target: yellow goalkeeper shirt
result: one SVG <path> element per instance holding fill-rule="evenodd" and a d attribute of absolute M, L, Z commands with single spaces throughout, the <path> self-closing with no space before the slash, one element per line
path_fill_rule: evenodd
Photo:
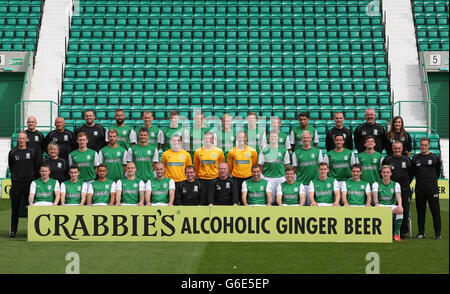
<path fill-rule="evenodd" d="M 218 168 L 218 164 L 225 161 L 223 150 L 219 148 L 214 146 L 211 150 L 207 150 L 203 147 L 197 149 L 194 154 L 194 166 L 196 170 L 198 178 L 208 180 L 217 178 L 219 175 Z"/>
<path fill-rule="evenodd" d="M 227 160 L 232 177 L 244 178 L 251 177 L 251 166 L 258 163 L 258 158 L 257 151 L 253 148 L 246 145 L 245 149 L 241 151 L 235 147 L 228 152 Z"/>
<path fill-rule="evenodd" d="M 192 165 L 192 160 L 190 154 L 186 151 L 182 149 L 176 153 L 171 149 L 170 149 L 162 153 L 161 161 L 165 167 L 165 176 L 172 179 L 176 182 L 180 182 L 186 180 L 185 171 L 185 167 Z"/>

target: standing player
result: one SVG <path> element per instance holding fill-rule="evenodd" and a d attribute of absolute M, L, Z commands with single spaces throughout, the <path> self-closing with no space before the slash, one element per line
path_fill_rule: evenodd
<path fill-rule="evenodd" d="M 108 167 L 108 172 L 107 177 L 115 182 L 120 179 L 124 179 L 124 174 L 126 170 L 127 158 L 127 151 L 123 147 L 118 145 L 117 141 L 118 139 L 118 135 L 117 130 L 111 129 L 108 133 L 108 144 L 104 147 L 98 152 L 99 162 L 100 164 L 104 164 Z"/>
<path fill-rule="evenodd" d="M 218 165 L 225 160 L 223 151 L 219 148 L 213 145 L 214 133 L 208 130 L 203 137 L 203 146 L 195 151 L 193 161 L 195 169 L 197 172 L 198 179 L 202 182 L 205 187 L 209 187 L 209 182 L 219 176 Z"/>
<path fill-rule="evenodd" d="M 74 206 L 82 206 L 85 204 L 87 191 L 88 191 L 88 183 L 84 182 L 79 179 L 80 172 L 78 166 L 74 165 L 69 167 L 69 173 L 70 179 L 62 183 L 60 187 L 61 197 L 61 205 Z"/>
<path fill-rule="evenodd" d="M 198 206 L 205 205 L 206 203 L 207 187 L 204 187 L 202 183 L 195 178 L 195 170 L 192 165 L 185 168 L 185 174 L 186 180 L 182 181 L 176 188 L 175 195 L 174 205 L 193 206 Z"/>
<path fill-rule="evenodd" d="M 396 241 L 401 241 L 400 234 L 400 230 L 403 220 L 403 213 L 401 193 L 401 188 L 399 184 L 391 180 L 391 176 L 392 174 L 390 165 L 383 165 L 381 168 L 381 172 L 382 180 L 373 183 L 372 188 L 372 192 L 374 200 L 375 206 L 391 207 L 393 214 L 395 218 L 394 223 L 394 235 L 393 239 Z"/>
<path fill-rule="evenodd" d="M 319 163 L 323 162 L 323 159 L 321 150 L 311 145 L 312 139 L 311 133 L 308 131 L 304 131 L 301 136 L 302 140 L 302 144 L 292 155 L 292 165 L 297 176 L 296 180 L 303 184 L 305 190 L 305 194 L 309 196 L 308 191 L 310 182 L 317 177 L 317 171 L 319 167 Z M 307 205 L 310 205 L 309 198 L 308 196 L 306 200 Z"/>
<path fill-rule="evenodd" d="M 116 121 L 115 125 L 110 126 L 106 133 L 106 141 L 108 141 L 108 131 L 112 129 L 113 129 L 117 130 L 118 136 L 118 144 L 127 150 L 133 145 L 137 143 L 137 138 L 136 134 L 133 129 L 133 128 L 125 124 L 125 115 L 124 111 L 120 108 L 116 109 L 114 118 Z"/>
<path fill-rule="evenodd" d="M 308 190 L 311 206 L 340 206 L 339 202 L 340 200 L 340 189 L 337 180 L 328 176 L 329 169 L 327 163 L 321 162 L 319 165 L 319 177 L 315 179 L 311 180 Z"/>
<path fill-rule="evenodd" d="M 115 188 L 116 192 L 115 196 L 115 200 L 116 206 L 143 206 L 145 193 L 146 189 L 146 184 L 140 179 L 136 177 L 136 166 L 133 162 L 129 162 L 126 166 L 126 171 L 127 175 L 125 178 L 117 180 Z"/>
<path fill-rule="evenodd" d="M 176 185 L 181 182 L 186 180 L 185 168 L 192 165 L 192 160 L 190 154 L 186 151 L 181 148 L 181 135 L 176 134 L 171 137 L 170 144 L 171 148 L 163 152 L 161 159 L 161 161 L 164 165 L 165 169 L 165 176 L 171 179 L 173 179 Z"/>
<path fill-rule="evenodd" d="M 338 180 L 340 186 L 341 188 L 342 183 L 351 178 L 351 166 L 356 163 L 356 158 L 351 150 L 344 148 L 345 141 L 343 135 L 335 135 L 334 141 L 335 149 L 328 151 L 324 157 L 324 161 L 329 165 L 330 169 L 329 175 L 334 178 Z"/>
<path fill-rule="evenodd" d="M 313 127 L 309 126 L 309 113 L 307 112 L 303 112 L 299 113 L 298 118 L 300 125 L 299 127 L 294 127 L 291 131 L 290 136 L 291 150 L 294 151 L 297 149 L 301 148 L 302 144 L 303 144 L 302 135 L 304 131 L 308 131 L 311 135 L 311 139 L 315 147 L 317 148 L 319 140 L 318 134 L 316 129 Z"/>
<path fill-rule="evenodd" d="M 98 179 L 89 183 L 87 194 L 87 206 L 113 206 L 115 202 L 115 195 L 116 193 L 115 182 L 107 178 L 107 166 L 103 164 L 98 166 L 97 171 Z"/>
<path fill-rule="evenodd" d="M 281 131 L 281 118 L 279 117 L 271 117 L 270 126 L 269 132 L 265 131 L 263 135 L 263 139 L 262 141 L 264 145 L 265 146 L 266 146 L 270 143 L 267 134 L 273 131 L 275 131 L 278 135 L 278 145 L 283 146 L 287 149 L 285 150 L 289 150 L 291 149 L 290 136 L 287 134 Z"/>
<path fill-rule="evenodd" d="M 179 135 L 181 139 L 182 145 L 182 149 L 187 150 L 189 149 L 189 131 L 183 127 L 179 125 L 180 115 L 179 117 L 179 112 L 176 110 L 172 110 L 169 114 L 170 125 L 162 130 L 164 136 L 163 151 L 167 151 L 167 150 L 171 149 L 171 139 L 173 135 Z"/>
<path fill-rule="evenodd" d="M 222 127 L 221 131 L 218 132 L 217 137 L 217 147 L 221 148 L 224 152 L 225 160 L 227 160 L 228 153 L 235 145 L 235 139 L 236 141 L 235 134 L 233 129 L 232 120 L 232 116 L 228 114 L 224 114 L 222 117 Z"/>
<path fill-rule="evenodd" d="M 383 165 L 390 165 L 392 173 L 391 180 L 396 182 L 400 184 L 401 188 L 402 203 L 403 211 L 403 221 L 401 229 L 400 234 L 401 239 L 405 238 L 409 230 L 408 225 L 410 203 L 410 199 L 412 195 L 412 192 L 410 186 L 411 182 L 414 178 L 413 174 L 412 161 L 409 157 L 403 154 L 403 145 L 401 141 L 397 141 L 392 144 L 393 155 L 386 157 L 383 161 Z"/>
<path fill-rule="evenodd" d="M 148 142 L 150 145 L 154 145 L 157 146 L 157 149 L 160 150 L 162 145 L 164 141 L 164 135 L 162 131 L 157 127 L 156 126 L 152 126 L 152 122 L 154 118 L 152 112 L 150 111 L 144 111 L 142 115 L 142 119 L 145 123 L 143 125 L 135 128 L 134 131 L 137 134 L 139 134 L 139 130 L 144 127 L 148 129 L 149 133 L 149 137 Z"/>
<path fill-rule="evenodd" d="M 194 123 L 189 132 L 189 139 L 190 143 L 188 152 L 189 151 L 191 155 L 191 158 L 193 158 L 196 150 L 202 147 L 203 139 L 205 133 L 209 131 L 212 135 L 211 142 L 211 146 L 216 145 L 217 137 L 210 127 L 204 127 L 204 114 L 201 110 L 197 110 L 194 115 Z"/>
<path fill-rule="evenodd" d="M 43 160 L 43 163 L 49 165 L 51 171 L 50 178 L 55 179 L 60 183 L 61 183 L 69 179 L 68 170 L 69 166 L 67 161 L 64 159 L 59 157 L 59 147 L 56 142 L 51 142 L 47 148 L 47 152 L 49 155 L 49 157 Z"/>
<path fill-rule="evenodd" d="M 54 206 L 58 205 L 60 198 L 60 186 L 57 180 L 50 178 L 50 168 L 47 164 L 42 164 L 39 170 L 40 178 L 31 182 L 30 188 L 29 201 L 29 206 Z"/>
<path fill-rule="evenodd" d="M 36 156 L 42 161 L 44 149 L 44 142 L 45 138 L 43 134 L 39 131 L 36 129 L 37 121 L 35 116 L 29 116 L 26 122 L 28 128 L 24 131 L 27 135 L 28 139 L 27 143 L 27 147 L 35 152 Z"/>
<path fill-rule="evenodd" d="M 69 130 L 65 129 L 65 120 L 61 117 L 57 117 L 54 123 L 55 129 L 47 134 L 44 141 L 44 150 L 47 150 L 50 142 L 54 142 L 58 145 L 59 149 L 59 157 L 67 161 L 68 157 L 71 151 L 75 150 L 77 147 L 76 138 L 74 135 L 74 133 Z"/>
<path fill-rule="evenodd" d="M 156 145 L 150 145 L 148 142 L 149 132 L 148 134 L 148 129 L 142 127 L 139 131 L 139 144 L 131 146 L 128 150 L 127 157 L 127 162 L 134 162 L 137 168 L 136 175 L 138 178 L 146 182 L 154 177 L 154 163 L 159 161 L 158 150 L 156 149 Z"/>
<path fill-rule="evenodd" d="M 252 177 L 244 182 L 242 185 L 242 201 L 244 206 L 272 206 L 272 191 L 268 181 L 261 178 L 261 168 L 258 164 L 251 166 Z"/>
<path fill-rule="evenodd" d="M 342 201 L 344 206 L 371 206 L 372 196 L 371 187 L 369 183 L 361 180 L 362 169 L 360 164 L 353 164 L 351 168 L 351 172 L 352 178 L 347 180 L 341 187 L 341 191 Z"/>
<path fill-rule="evenodd" d="M 10 191 L 11 209 L 11 216 L 9 238 L 13 238 L 16 236 L 20 212 L 25 211 L 28 200 L 31 182 L 36 179 L 39 172 L 40 159 L 35 154 L 35 152 L 27 147 L 28 138 L 26 132 L 19 132 L 17 139 L 17 147 L 9 151 L 8 158 L 8 165 L 11 175 L 11 187 Z"/>
<path fill-rule="evenodd" d="M 87 147 L 88 142 L 88 138 L 87 134 L 83 133 L 79 133 L 77 137 L 78 149 L 72 151 L 69 155 L 69 166 L 74 165 L 72 164 L 77 164 L 80 170 L 80 179 L 83 181 L 90 181 L 94 180 L 96 176 L 94 171 L 99 164 L 98 154 L 93 150 Z"/>
<path fill-rule="evenodd" d="M 279 145 L 279 136 L 277 130 L 270 131 L 269 140 L 269 146 L 265 147 L 259 154 L 259 158 L 258 163 L 260 164 L 262 172 L 262 178 L 268 181 L 272 191 L 277 191 L 277 186 L 286 180 L 285 175 L 285 169 L 290 163 L 290 157 L 289 153 L 283 145 Z M 274 197 L 272 205 L 276 205 L 276 198 Z"/>
<path fill-rule="evenodd" d="M 241 130 L 245 132 L 247 139 L 247 145 L 253 148 L 259 153 L 261 149 L 265 146 L 266 142 L 263 139 L 264 128 L 262 128 L 258 127 L 258 115 L 254 112 L 249 112 L 247 117 L 248 125 L 246 126 Z"/>
<path fill-rule="evenodd" d="M 380 169 L 382 164 L 383 158 L 382 154 L 375 150 L 376 143 L 375 142 L 375 138 L 371 136 L 367 136 L 365 140 L 364 146 L 367 147 L 365 151 L 360 153 L 357 155 L 358 161 L 362 167 L 362 171 L 361 180 L 369 182 L 372 186 L 373 183 L 381 180 L 380 173 Z"/>
<path fill-rule="evenodd" d="M 282 183 L 277 186 L 276 195 L 276 203 L 280 206 L 304 206 L 305 202 L 306 202 L 305 197 L 305 193 L 303 184 L 295 180 L 295 170 L 291 167 L 286 167 L 285 172 L 286 181 Z"/>
<path fill-rule="evenodd" d="M 441 172 L 442 160 L 434 154 L 429 152 L 430 142 L 429 138 L 424 137 L 420 139 L 420 153 L 414 156 L 412 161 L 413 173 L 416 179 L 415 191 L 416 195 L 416 204 L 419 233 L 417 238 L 421 239 L 425 238 L 425 227 L 426 205 L 428 201 L 433 220 L 435 239 L 441 239 L 441 223 L 439 197 L 438 180 Z"/>
<path fill-rule="evenodd" d="M 146 191 L 145 198 L 147 206 L 172 206 L 174 202 L 175 196 L 175 182 L 171 179 L 164 176 L 165 170 L 164 164 L 160 163 L 155 163 L 155 168 L 156 178 L 149 180 L 146 184 Z"/>
<path fill-rule="evenodd" d="M 87 147 L 97 152 L 98 152 L 106 145 L 105 141 L 107 140 L 106 133 L 106 129 L 99 124 L 95 123 L 96 116 L 94 110 L 86 110 L 84 113 L 85 124 L 78 127 L 74 132 L 75 137 L 78 138 L 78 133 L 85 133 L 88 138 L 88 143 Z"/>
<path fill-rule="evenodd" d="M 239 194 L 238 187 L 237 183 L 233 177 L 229 176 L 229 171 L 227 162 L 222 162 L 218 164 L 219 177 L 215 179 L 210 182 L 207 197 L 209 206 L 218 205 L 230 205 L 237 206 L 239 202 Z"/>
<path fill-rule="evenodd" d="M 335 125 L 333 128 L 327 130 L 326 133 L 326 150 L 329 151 L 334 149 L 335 148 L 334 139 L 335 141 L 335 136 L 340 135 L 342 135 L 344 139 L 344 148 L 351 150 L 353 150 L 353 144 L 352 133 L 348 128 L 344 127 L 344 122 L 345 118 L 343 112 L 339 111 L 334 113 L 334 117 Z"/>
<path fill-rule="evenodd" d="M 372 136 L 375 142 L 375 150 L 381 154 L 386 145 L 386 132 L 383 126 L 377 123 L 376 122 L 376 114 L 374 108 L 366 108 L 365 113 L 365 120 L 367 121 L 357 127 L 354 132 L 354 137 L 355 147 L 359 154 L 365 150 L 365 140 L 368 136 Z"/>
<path fill-rule="evenodd" d="M 251 177 L 252 173 L 251 168 L 253 165 L 258 163 L 258 156 L 256 150 L 246 144 L 247 137 L 244 131 L 239 131 L 237 134 L 237 146 L 230 150 L 228 154 L 227 161 L 229 168 L 231 174 L 236 181 L 238 185 L 238 190 L 241 191 L 242 187 L 242 183 Z"/>

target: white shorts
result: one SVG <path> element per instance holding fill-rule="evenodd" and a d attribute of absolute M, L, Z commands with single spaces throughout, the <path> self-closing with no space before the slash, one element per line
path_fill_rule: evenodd
<path fill-rule="evenodd" d="M 167 206 L 170 204 L 166 203 L 152 203 L 152 206 Z"/>
<path fill-rule="evenodd" d="M 92 204 L 92 206 L 108 206 L 108 204 L 104 203 L 95 203 L 97 204 Z"/>
<path fill-rule="evenodd" d="M 331 206 L 334 204 L 326 203 L 317 203 L 317 206 Z"/>
<path fill-rule="evenodd" d="M 284 204 L 281 206 L 300 206 L 300 204 Z"/>
<path fill-rule="evenodd" d="M 248 205 L 251 206 L 268 206 L 264 204 L 250 204 L 252 205 Z"/>
<path fill-rule="evenodd" d="M 80 204 L 65 204 L 65 206 L 80 206 Z"/>
<path fill-rule="evenodd" d="M 40 202 L 36 202 L 32 205 L 37 206 L 52 206 L 53 204 L 53 202 L 39 201 Z"/>
<path fill-rule="evenodd" d="M 134 204 L 122 203 L 121 206 L 138 206 L 138 204 Z"/>
<path fill-rule="evenodd" d="M 342 191 L 342 187 L 345 183 L 345 181 L 338 181 L 337 180 L 340 191 Z"/>
<path fill-rule="evenodd" d="M 385 205 L 379 204 L 379 207 L 391 207 L 392 209 L 392 211 L 396 209 L 398 206 L 396 205 Z"/>
<path fill-rule="evenodd" d="M 349 205 L 352 207 L 365 207 L 365 205 Z"/>

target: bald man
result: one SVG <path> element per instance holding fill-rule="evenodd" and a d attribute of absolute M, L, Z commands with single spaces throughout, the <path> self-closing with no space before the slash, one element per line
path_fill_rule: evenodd
<path fill-rule="evenodd" d="M 354 137 L 355 147 L 358 151 L 358 153 L 364 152 L 365 148 L 364 144 L 365 142 L 365 138 L 372 135 L 375 139 L 375 150 L 380 153 L 382 153 L 382 150 L 385 149 L 386 143 L 386 132 L 383 126 L 377 123 L 376 122 L 376 113 L 374 109 L 369 107 L 370 108 L 366 108 L 364 117 L 366 121 L 362 124 L 357 127 L 354 132 Z"/>
<path fill-rule="evenodd" d="M 36 128 L 37 124 L 37 120 L 35 116 L 29 116 L 26 121 L 27 125 L 27 129 L 25 131 L 28 137 L 27 148 L 33 150 L 38 158 L 42 159 L 43 151 L 45 150 L 44 147 L 44 142 L 45 138 L 43 134 L 39 131 Z"/>
<path fill-rule="evenodd" d="M 45 138 L 44 143 L 44 147 L 46 151 L 50 142 L 54 142 L 58 145 L 59 149 L 59 157 L 68 160 L 68 156 L 71 152 L 77 148 L 76 138 L 73 132 L 65 128 L 65 121 L 63 117 L 57 117 L 54 122 L 55 130 L 49 132 Z"/>

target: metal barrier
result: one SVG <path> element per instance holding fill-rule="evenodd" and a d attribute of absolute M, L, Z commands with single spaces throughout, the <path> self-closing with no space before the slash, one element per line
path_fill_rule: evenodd
<path fill-rule="evenodd" d="M 15 104 L 14 109 L 14 132 L 19 132 L 27 128 L 26 119 L 26 113 L 29 113 L 28 109 L 38 109 L 40 113 L 49 113 L 50 115 L 48 123 L 49 124 L 37 125 L 36 128 L 52 130 L 54 128 L 53 123 L 54 120 L 57 116 L 59 106 L 56 102 L 49 100 L 23 100 Z M 54 114 L 56 110 L 56 116 Z"/>

